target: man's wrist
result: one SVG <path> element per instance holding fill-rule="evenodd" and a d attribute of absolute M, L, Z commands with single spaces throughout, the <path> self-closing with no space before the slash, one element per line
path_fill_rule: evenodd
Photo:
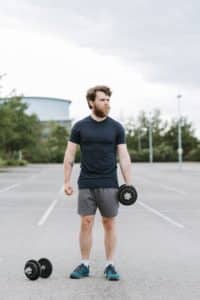
<path fill-rule="evenodd" d="M 128 181 L 130 180 L 124 182 L 126 183 L 124 184 L 128 185 L 132 185 L 132 181 Z"/>

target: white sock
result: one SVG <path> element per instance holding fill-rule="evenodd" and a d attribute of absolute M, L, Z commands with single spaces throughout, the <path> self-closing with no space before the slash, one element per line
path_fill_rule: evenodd
<path fill-rule="evenodd" d="M 109 265 L 113 265 L 114 267 L 114 262 L 111 260 L 107 260 L 106 263 L 105 267 L 107 267 Z"/>
<path fill-rule="evenodd" d="M 88 267 L 89 265 L 89 260 L 81 260 L 81 263 Z"/>

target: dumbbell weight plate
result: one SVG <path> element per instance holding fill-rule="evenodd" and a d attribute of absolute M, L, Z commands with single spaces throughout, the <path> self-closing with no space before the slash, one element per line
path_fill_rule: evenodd
<path fill-rule="evenodd" d="M 39 263 L 35 260 L 30 260 L 26 262 L 24 269 L 24 273 L 27 278 L 31 280 L 37 280 L 40 275 L 40 267 Z"/>
<path fill-rule="evenodd" d="M 123 185 L 119 187 L 118 196 L 119 202 L 124 205 L 130 205 L 134 204 L 137 199 L 137 193 L 136 189 L 132 186 L 130 186 L 123 184 Z"/>
<path fill-rule="evenodd" d="M 44 278 L 48 278 L 51 274 L 53 269 L 51 262 L 48 259 L 44 258 L 40 258 L 38 262 L 40 266 L 40 277 Z"/>

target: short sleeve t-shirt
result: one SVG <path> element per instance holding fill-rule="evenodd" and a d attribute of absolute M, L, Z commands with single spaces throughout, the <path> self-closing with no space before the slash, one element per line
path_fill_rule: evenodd
<path fill-rule="evenodd" d="M 69 141 L 80 145 L 81 155 L 81 171 L 78 179 L 78 183 L 79 189 L 88 188 L 97 188 L 118 187 L 117 170 L 117 166 L 116 153 L 118 144 L 125 144 L 125 134 L 123 126 L 118 122 L 110 117 L 108 117 L 102 121 L 98 121 L 94 120 L 91 116 L 89 116 L 77 122 L 72 128 Z"/>

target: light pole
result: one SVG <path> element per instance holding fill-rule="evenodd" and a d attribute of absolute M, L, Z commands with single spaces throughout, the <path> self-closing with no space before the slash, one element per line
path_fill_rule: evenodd
<path fill-rule="evenodd" d="M 138 139 L 138 151 L 140 154 L 141 150 L 141 140 L 140 129 L 139 127 L 137 131 Z"/>
<path fill-rule="evenodd" d="M 182 158 L 183 151 L 182 146 L 182 138 L 181 121 L 181 101 L 182 95 L 180 94 L 177 95 L 178 113 L 178 156 L 179 168 L 181 168 L 183 159 Z"/>
<path fill-rule="evenodd" d="M 153 143 L 152 128 L 152 122 L 151 113 L 148 115 L 150 116 L 149 121 L 149 162 L 152 163 L 153 161 Z"/>

